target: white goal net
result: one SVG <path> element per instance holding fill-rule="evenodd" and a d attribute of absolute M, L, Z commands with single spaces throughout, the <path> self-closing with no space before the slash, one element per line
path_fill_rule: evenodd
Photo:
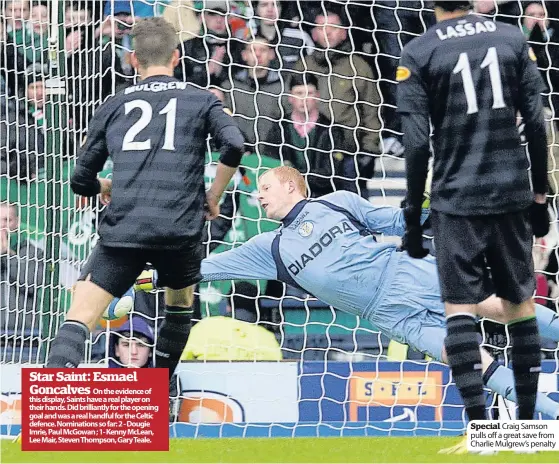
<path fill-rule="evenodd" d="M 206 252 L 218 253 L 240 245 L 259 233 L 277 228 L 277 223 L 267 220 L 256 199 L 256 179 L 265 169 L 288 163 L 302 172 L 313 197 L 342 189 L 357 192 L 376 205 L 399 206 L 405 194 L 404 158 L 395 100 L 395 73 L 402 47 L 435 23 L 432 2 L 391 0 L 304 1 L 160 0 L 7 0 L 0 3 L 0 363 L 6 365 L 44 363 L 50 344 L 70 304 L 71 289 L 96 240 L 95 231 L 102 205 L 74 196 L 68 182 L 91 116 L 106 98 L 137 80 L 130 63 L 131 27 L 140 17 L 163 16 L 176 28 L 181 58 L 174 76 L 215 93 L 234 116 L 246 139 L 246 155 L 222 202 L 220 218 L 206 229 Z M 169 416 L 177 436 L 295 435 L 309 423 L 317 426 L 313 433 L 334 434 L 402 431 L 450 434 L 462 427 L 463 409 L 447 368 L 388 338 L 369 322 L 342 312 L 290 286 L 272 281 L 231 281 L 200 284 L 196 290 L 195 325 L 179 370 L 179 383 Z M 480 11 L 492 19 L 507 21 L 521 28 L 532 45 L 548 89 L 550 183 L 555 195 L 558 189 L 556 123 L 559 53 L 559 9 L 553 2 L 479 2 Z M 134 303 L 130 316 L 100 324 L 87 346 L 86 363 L 131 364 L 115 348 L 123 338 L 140 353 L 145 348 L 144 365 L 153 366 L 155 338 L 164 311 L 160 291 L 132 291 L 121 304 Z M 559 295 L 557 247 L 559 243 L 555 218 L 549 236 L 535 243 L 534 253 L 538 276 L 538 302 L 556 312 Z M 499 359 L 507 363 L 508 336 L 503 325 L 483 320 L 479 327 L 487 348 Z M 542 391 L 557 399 L 558 342 L 545 338 Z M 13 392 L 2 385 L 1 418 L 15 422 Z M 205 178 L 210 184 L 218 156 L 209 140 Z M 493 395 L 488 399 L 500 416 L 514 411 Z M 100 175 L 111 176 L 110 160 Z M 398 242 L 400 238 L 382 236 L 377 239 Z M 258 424 L 236 429 L 234 423 Z M 212 430 L 199 424 L 217 424 Z"/>

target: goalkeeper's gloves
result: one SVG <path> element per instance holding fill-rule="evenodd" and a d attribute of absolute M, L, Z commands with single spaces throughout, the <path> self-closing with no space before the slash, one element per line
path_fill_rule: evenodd
<path fill-rule="evenodd" d="M 157 289 L 157 271 L 154 269 L 148 269 L 143 271 L 138 278 L 137 278 L 133 287 L 134 291 L 150 292 Z"/>
<path fill-rule="evenodd" d="M 540 238 L 545 236 L 548 234 L 550 226 L 550 218 L 547 205 L 546 203 L 541 203 L 533 202 L 533 203 L 530 209 L 530 221 L 532 226 L 533 234 L 536 238 Z"/>
<path fill-rule="evenodd" d="M 404 208 L 404 215 L 406 222 L 406 230 L 402 242 L 402 249 L 408 252 L 409 256 L 416 259 L 421 259 L 425 257 L 429 254 L 429 250 L 423 247 L 423 230 L 420 222 L 421 214 L 421 210 L 417 211 L 411 208 Z"/>

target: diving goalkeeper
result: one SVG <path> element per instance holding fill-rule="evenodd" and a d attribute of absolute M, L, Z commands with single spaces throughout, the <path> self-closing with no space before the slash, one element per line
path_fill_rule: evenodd
<path fill-rule="evenodd" d="M 368 320 L 389 338 L 407 344 L 441 362 L 445 362 L 444 341 L 446 335 L 445 312 L 441 297 L 435 258 L 414 259 L 393 244 L 377 242 L 373 234 L 404 235 L 405 222 L 402 210 L 390 207 L 376 207 L 356 194 L 340 191 L 311 200 L 305 198 L 306 187 L 303 176 L 294 168 L 283 166 L 269 170 L 260 177 L 258 198 L 268 218 L 281 221 L 282 226 L 277 230 L 260 234 L 239 247 L 204 259 L 201 266 L 203 281 L 246 279 L 279 280 L 303 290 L 335 308 Z M 482 351 L 484 381 L 488 387 L 507 399 L 515 401 L 513 371 L 500 365 L 486 352 Z M 559 341 L 559 320 L 554 312 L 537 304 L 538 321 L 541 335 Z M 496 297 L 490 297 L 480 305 L 480 315 L 498 321 L 503 311 L 501 300 Z M 559 416 L 559 404 L 538 393 L 536 410 L 554 418 Z"/>

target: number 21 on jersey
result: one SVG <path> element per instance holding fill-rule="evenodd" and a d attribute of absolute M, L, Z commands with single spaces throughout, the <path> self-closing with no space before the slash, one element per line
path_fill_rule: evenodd
<path fill-rule="evenodd" d="M 141 116 L 128 130 L 123 138 L 122 151 L 130 151 L 147 150 L 151 149 L 151 139 L 140 141 L 135 140 L 139 133 L 148 126 L 152 119 L 153 111 L 151 104 L 145 100 L 138 99 L 131 101 L 125 103 L 124 107 L 126 116 L 134 109 L 138 107 L 141 111 Z M 177 106 L 177 98 L 171 98 L 168 103 L 158 114 L 165 114 L 166 118 L 164 142 L 162 149 L 167 150 L 175 150 L 174 142 Z"/>
<path fill-rule="evenodd" d="M 490 47 L 483 61 L 480 66 L 481 69 L 489 68 L 490 79 L 493 96 L 493 109 L 497 109 L 506 107 L 504 99 L 501 77 L 499 67 L 498 55 L 495 47 Z M 469 57 L 467 51 L 460 54 L 457 64 L 453 70 L 453 74 L 461 74 L 465 94 L 467 103 L 467 114 L 473 114 L 478 112 L 478 107 L 476 91 L 473 80 L 472 75 Z"/>

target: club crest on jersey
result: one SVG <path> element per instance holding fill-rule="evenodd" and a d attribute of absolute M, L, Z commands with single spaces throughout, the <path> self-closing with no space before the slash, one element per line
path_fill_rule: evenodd
<path fill-rule="evenodd" d="M 398 66 L 397 68 L 396 75 L 396 81 L 399 82 L 407 80 L 411 75 L 411 71 L 406 67 L 402 66 Z"/>
<path fill-rule="evenodd" d="M 313 243 L 306 251 L 301 254 L 300 258 L 289 264 L 287 267 L 291 274 L 295 276 L 305 268 L 309 262 L 311 262 L 316 258 L 328 247 L 332 244 L 338 235 L 342 236 L 346 232 L 354 232 L 355 230 L 348 221 L 344 221 L 332 227 Z M 311 227 L 311 232 L 314 225 L 310 222 L 306 221 L 297 229 L 302 236 L 301 231 L 308 223 Z"/>
<path fill-rule="evenodd" d="M 299 235 L 303 236 L 301 237 L 306 237 L 310 236 L 313 230 L 314 226 L 312 222 L 307 221 L 303 223 L 302 223 L 298 230 Z"/>

